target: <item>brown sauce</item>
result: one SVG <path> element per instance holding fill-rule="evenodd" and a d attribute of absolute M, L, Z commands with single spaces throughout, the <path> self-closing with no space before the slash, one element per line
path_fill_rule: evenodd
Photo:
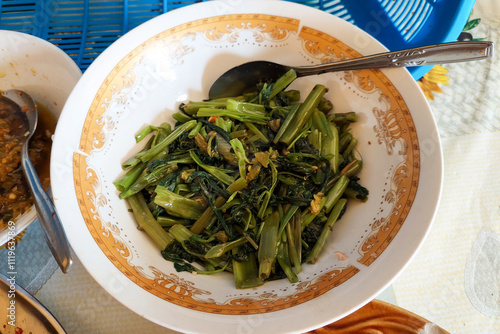
<path fill-rule="evenodd" d="M 24 213 L 32 206 L 33 202 L 32 197 L 25 180 L 20 163 L 20 157 L 22 141 L 19 137 L 19 120 L 13 117 L 10 106 L 3 105 L 0 100 L 0 229 L 3 229 L 10 220 L 14 220 Z M 37 104 L 39 116 L 37 129 L 30 141 L 30 147 L 29 152 L 30 158 L 45 189 L 49 188 L 50 182 L 49 176 L 50 172 L 49 160 L 50 162 L 51 138 L 54 131 L 56 123 L 56 119 L 50 111 L 45 107 L 39 104 Z"/>

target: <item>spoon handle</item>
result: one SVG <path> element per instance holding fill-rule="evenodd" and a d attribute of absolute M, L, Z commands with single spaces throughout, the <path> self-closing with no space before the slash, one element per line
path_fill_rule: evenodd
<path fill-rule="evenodd" d="M 24 144 L 22 150 L 22 155 L 26 155 L 22 162 L 23 171 L 31 191 L 33 195 L 38 217 L 43 230 L 48 241 L 48 245 L 55 259 L 63 273 L 67 273 L 72 265 L 72 260 L 68 242 L 64 230 L 56 212 L 52 202 L 43 188 L 28 155 L 28 145 Z"/>
<path fill-rule="evenodd" d="M 298 77 L 337 71 L 358 70 L 362 69 L 377 68 L 403 67 L 414 66 L 430 65 L 477 60 L 487 58 L 493 56 L 493 43 L 488 41 L 473 41 L 469 42 L 456 42 L 439 44 L 383 53 L 318 65 L 294 67 Z"/>

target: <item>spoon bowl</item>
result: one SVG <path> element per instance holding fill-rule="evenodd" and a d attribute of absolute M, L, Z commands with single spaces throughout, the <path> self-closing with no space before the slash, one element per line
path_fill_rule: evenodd
<path fill-rule="evenodd" d="M 209 99 L 238 96 L 243 94 L 246 90 L 254 88 L 260 82 L 273 82 L 290 70 L 295 70 L 297 77 L 322 74 L 329 72 L 355 70 L 379 68 L 404 67 L 413 66 L 430 65 L 478 60 L 488 58 L 493 55 L 493 43 L 488 41 L 473 41 L 471 42 L 460 42 L 446 43 L 383 53 L 318 65 L 306 66 L 289 66 L 267 61 L 252 61 L 233 68 L 224 73 L 214 82 L 209 91 Z"/>
<path fill-rule="evenodd" d="M 24 92 L 17 90 L 10 90 L 2 92 L 1 101 L 11 110 L 12 114 L 11 126 L 13 127 L 14 133 L 20 137 L 24 137 L 24 142 L 23 149 L 28 146 L 28 143 L 36 129 L 38 122 L 38 112 L 35 104 L 31 98 Z M 18 122 L 17 126 L 13 124 Z"/>
<path fill-rule="evenodd" d="M 46 192 L 44 190 L 29 157 L 29 142 L 36 129 L 38 121 L 38 111 L 34 100 L 26 93 L 19 90 L 13 89 L 2 92 L 0 99 L 3 105 L 11 109 L 13 116 L 13 123 L 18 122 L 16 134 L 25 139 L 21 151 L 21 165 L 28 185 L 33 196 L 38 217 L 43 230 L 44 230 L 48 245 L 59 266 L 64 273 L 68 272 L 72 264 L 72 260 L 67 239 L 61 223 L 56 212 L 53 204 Z"/>
<path fill-rule="evenodd" d="M 19 139 L 23 140 L 24 137 L 29 128 L 28 123 L 26 116 L 20 109 L 19 105 L 10 99 L 0 96 L 0 117 L 6 121 L 9 125 L 12 136 Z"/>

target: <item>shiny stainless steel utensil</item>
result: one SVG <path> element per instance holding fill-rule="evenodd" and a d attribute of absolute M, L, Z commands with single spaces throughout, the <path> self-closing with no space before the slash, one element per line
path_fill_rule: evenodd
<path fill-rule="evenodd" d="M 267 61 L 255 61 L 246 63 L 228 70 L 215 81 L 209 91 L 209 99 L 241 95 L 247 89 L 255 87 L 259 82 L 274 81 L 291 69 L 295 70 L 298 77 L 314 75 L 330 72 L 378 68 L 403 67 L 440 64 L 478 60 L 488 58 L 493 55 L 493 43 L 488 41 L 473 41 L 469 42 L 456 42 L 439 44 L 383 53 L 318 65 L 296 67 L 283 65 Z"/>
<path fill-rule="evenodd" d="M 6 100 L 22 121 L 24 128 L 21 133 L 25 140 L 21 152 L 21 165 L 28 185 L 32 193 L 39 220 L 46 237 L 48 245 L 53 255 L 59 266 L 64 273 L 68 272 L 72 264 L 69 246 L 64 230 L 56 212 L 53 204 L 46 192 L 44 190 L 28 155 L 29 142 L 36 128 L 38 120 L 38 111 L 32 98 L 27 93 L 13 89 L 12 90 L 4 91 L 0 99 Z"/>

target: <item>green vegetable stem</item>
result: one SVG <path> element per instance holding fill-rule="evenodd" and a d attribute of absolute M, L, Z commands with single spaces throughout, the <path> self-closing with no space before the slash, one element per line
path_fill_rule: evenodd
<path fill-rule="evenodd" d="M 297 78 L 293 69 L 274 82 L 260 83 L 254 90 L 237 97 L 203 101 L 191 101 L 180 105 L 173 117 L 176 122 L 174 127 L 167 123 L 143 126 L 134 137 L 143 149 L 120 164 L 124 172 L 113 182 L 120 198 L 128 202 L 140 233 L 145 233 L 160 250 L 162 257 L 171 263 L 175 271 L 209 275 L 222 273 L 233 274 L 236 289 L 256 288 L 271 280 L 287 278 L 291 284 L 301 282 L 304 268 L 318 261 L 349 201 L 367 202 L 369 193 L 360 180 L 364 163 L 360 153 L 359 141 L 351 130 L 358 118 L 356 112 L 332 113 L 333 105 L 328 99 L 326 86 L 317 84 L 301 102 L 301 91 L 286 88 Z"/>

